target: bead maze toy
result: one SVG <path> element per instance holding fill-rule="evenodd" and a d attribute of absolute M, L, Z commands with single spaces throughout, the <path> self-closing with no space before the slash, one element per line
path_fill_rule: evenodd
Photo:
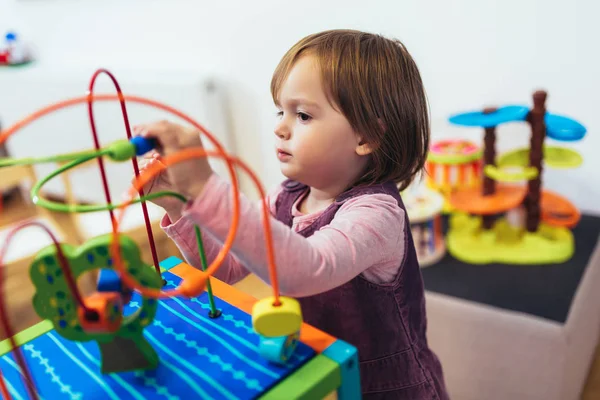
<path fill-rule="evenodd" d="M 444 214 L 452 211 L 452 207 L 449 201 L 450 194 L 461 188 L 476 186 L 480 180 L 481 176 L 481 150 L 475 143 L 466 140 L 452 139 L 448 139 L 435 142 L 431 144 L 425 168 L 427 175 L 427 186 L 443 194 L 445 199 L 443 207 Z"/>
<path fill-rule="evenodd" d="M 581 156 L 573 150 L 544 144 L 546 137 L 559 141 L 573 142 L 582 139 L 586 133 L 586 128 L 575 120 L 547 112 L 545 105 L 547 92 L 537 90 L 533 95 L 533 107 L 513 105 L 453 115 L 449 121 L 454 124 L 469 127 L 481 127 L 485 128 L 483 182 L 475 187 L 458 189 L 450 195 L 450 202 L 456 213 L 451 216 L 447 238 L 448 251 L 457 258 L 469 263 L 480 264 L 495 262 L 518 264 L 559 263 L 568 260 L 574 252 L 574 240 L 571 230 L 580 220 L 580 212 L 571 202 L 559 194 L 543 189 L 541 179 L 544 165 L 557 168 L 575 168 L 583 162 Z M 495 157 L 496 126 L 511 122 L 527 122 L 531 127 L 530 148 L 517 149 Z M 523 223 L 518 216 L 521 211 L 525 216 Z M 495 218 L 501 214 L 507 214 L 507 218 Z"/>
<path fill-rule="evenodd" d="M 253 171 L 236 157 L 227 153 L 211 134 L 197 122 L 171 107 L 150 99 L 123 94 L 114 76 L 108 70 L 100 69 L 92 77 L 87 95 L 58 102 L 37 111 L 0 133 L 0 145 L 21 128 L 50 113 L 80 104 L 87 105 L 95 149 L 39 159 L 0 159 L 0 167 L 28 163 L 71 161 L 34 185 L 31 192 L 35 205 L 59 212 L 90 212 L 105 210 L 113 225 L 112 233 L 94 238 L 79 246 L 58 242 L 49 228 L 30 222 L 21 224 L 11 232 L 0 250 L 0 319 L 8 338 L 0 344 L 0 389 L 4 399 L 45 398 L 173 399 L 187 398 L 224 399 L 318 399 L 335 392 L 340 400 L 361 398 L 358 355 L 355 347 L 303 322 L 299 301 L 279 294 L 275 260 L 264 190 Z M 176 192 L 161 192 L 145 195 L 142 188 L 152 177 L 172 165 L 195 157 L 218 157 L 224 160 L 232 179 L 233 213 L 230 230 L 221 250 L 213 262 L 207 266 L 199 226 L 194 229 L 203 268 L 197 269 L 174 257 L 158 262 L 145 201 L 161 196 L 171 196 L 185 203 L 188 199 Z M 263 223 L 273 296 L 258 300 L 213 277 L 232 245 L 239 222 L 239 192 L 234 166 L 248 173 L 263 199 Z M 32 306 L 43 322 L 18 333 L 12 331 L 3 301 L 2 259 L 14 235 L 31 228 L 42 228 L 53 239 L 54 245 L 40 249 L 30 267 L 30 276 L 36 290 Z M 195 127 L 215 146 L 217 150 L 189 149 L 162 158 L 162 162 L 140 172 L 135 158 L 155 148 L 155 140 L 132 137 L 125 102 L 139 103 L 167 111 Z M 107 204 L 67 205 L 44 199 L 39 192 L 45 183 L 65 171 L 91 159 L 97 158 Z M 97 101 L 120 101 L 127 138 L 102 148 L 95 127 L 92 105 Z M 103 165 L 104 157 L 123 162 L 131 161 L 136 177 L 124 203 L 112 204 Z M 118 230 L 128 205 L 142 203 L 153 261 L 149 263 L 143 260 L 137 243 Z M 100 271 L 96 292 L 84 297 L 75 283 L 81 275 L 90 271 Z M 100 74 L 107 74 L 116 87 L 117 95 L 93 94 L 94 83 Z"/>
<path fill-rule="evenodd" d="M 445 200 L 442 195 L 435 191 L 422 186 L 412 185 L 401 194 L 410 220 L 410 228 L 412 233 L 420 267 L 426 267 L 438 262 L 446 253 L 444 236 L 442 230 L 442 211 Z"/>

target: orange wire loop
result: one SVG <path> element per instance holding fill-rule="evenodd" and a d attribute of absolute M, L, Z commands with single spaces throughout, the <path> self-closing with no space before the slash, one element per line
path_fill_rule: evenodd
<path fill-rule="evenodd" d="M 205 272 L 205 277 L 211 276 L 217 270 L 224 260 L 233 243 L 239 224 L 239 189 L 233 164 L 238 165 L 248 174 L 260 193 L 263 205 L 263 220 L 270 278 L 275 298 L 275 305 L 280 305 L 279 296 L 279 288 L 276 270 L 269 215 L 265 192 L 259 179 L 247 165 L 237 158 L 226 153 L 223 147 L 218 141 L 207 129 L 187 115 L 169 106 L 154 100 L 138 96 L 118 94 L 93 94 L 93 101 L 129 101 L 154 107 L 175 115 L 195 127 L 216 147 L 216 151 L 208 151 L 204 149 L 187 149 L 162 159 L 163 163 L 167 166 L 196 157 L 221 157 L 226 163 L 232 183 L 232 191 L 234 198 L 232 225 L 223 247 L 213 262 Z M 121 259 L 118 244 L 118 226 L 124 215 L 124 209 L 120 214 L 113 232 L 113 243 L 112 250 L 115 264 L 121 275 L 127 285 L 138 290 L 143 295 L 155 298 L 161 298 L 185 294 L 183 281 L 179 288 L 164 292 L 160 290 L 143 287 L 127 274 Z M 84 103 L 88 103 L 91 99 L 89 95 L 67 99 L 51 104 L 32 113 L 0 133 L 0 145 L 16 132 L 40 118 L 57 110 Z M 138 190 L 152 177 L 162 170 L 159 164 L 146 169 L 146 172 L 136 178 L 133 189 Z M 129 200 L 119 208 L 123 208 L 130 204 L 135 194 L 129 191 Z"/>
<path fill-rule="evenodd" d="M 242 161 L 236 157 L 216 151 L 210 151 L 203 148 L 185 149 L 160 159 L 163 165 L 157 163 L 152 165 L 136 178 L 125 202 L 119 206 L 120 213 L 117 218 L 116 230 L 118 235 L 118 228 L 124 216 L 126 207 L 131 204 L 136 191 L 145 185 L 155 176 L 171 165 L 199 157 L 216 157 L 224 159 L 229 164 L 235 164 L 248 174 L 258 190 L 262 201 L 263 227 L 265 232 L 269 272 L 273 288 L 275 300 L 275 305 L 279 305 L 279 289 L 276 273 L 274 252 L 268 208 L 266 201 L 266 194 L 256 174 Z M 233 211 L 231 227 L 221 250 L 203 274 L 207 277 L 213 275 L 221 265 L 233 244 L 239 223 L 240 211 L 239 192 L 235 176 L 232 176 Z M 144 296 L 156 298 L 182 295 L 186 295 L 183 284 L 177 288 L 166 292 L 141 286 L 126 272 L 118 250 L 118 236 L 114 236 L 112 250 L 115 264 L 128 286 L 135 288 Z"/>

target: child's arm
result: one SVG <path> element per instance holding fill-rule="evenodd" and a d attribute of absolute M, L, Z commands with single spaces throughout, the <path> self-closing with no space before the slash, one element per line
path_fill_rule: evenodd
<path fill-rule="evenodd" d="M 169 218 L 166 214 L 161 222 L 161 227 L 167 235 L 175 244 L 181 252 L 188 264 L 200 270 L 202 265 L 196 239 L 196 235 L 193 222 L 187 218 L 181 218 L 172 224 Z M 230 284 L 235 284 L 250 273 L 239 261 L 236 257 L 229 253 L 214 275 L 214 277 Z M 201 228 L 201 233 L 202 241 L 208 265 L 210 265 L 222 248 L 222 244 L 213 236 L 208 232 Z"/>
<path fill-rule="evenodd" d="M 161 222 L 161 227 L 169 238 L 172 240 L 181 252 L 187 263 L 199 269 L 202 266 L 195 234 L 194 223 L 190 218 L 183 217 L 174 222 L 171 221 L 168 215 L 165 215 Z M 226 257 L 214 276 L 219 279 L 230 284 L 235 284 L 247 276 L 251 272 L 240 262 L 241 261 L 230 252 Z M 219 240 L 199 224 L 204 249 L 208 265 L 214 260 L 223 247 L 223 241 Z M 270 192 L 267 199 L 271 212 L 274 212 L 274 203 L 269 199 L 275 199 L 280 190 L 279 188 Z"/>
<path fill-rule="evenodd" d="M 279 282 L 281 292 L 287 295 L 299 297 L 321 293 L 339 286 L 364 272 L 368 267 L 386 265 L 398 271 L 404 252 L 404 213 L 391 196 L 375 195 L 350 200 L 341 207 L 332 223 L 306 239 L 272 217 L 270 221 L 272 230 Z M 269 278 L 261 209 L 244 197 L 240 196 L 241 217 L 237 235 L 231 252 L 251 271 L 268 283 Z M 201 225 L 219 240 L 223 240 L 227 234 L 230 226 L 232 205 L 229 184 L 213 173 L 195 202 L 185 210 L 183 214 Z"/>

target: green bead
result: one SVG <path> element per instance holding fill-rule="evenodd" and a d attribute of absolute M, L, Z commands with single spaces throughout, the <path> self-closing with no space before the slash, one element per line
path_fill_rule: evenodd
<path fill-rule="evenodd" d="M 132 158 L 136 155 L 136 149 L 134 145 L 126 139 L 116 141 L 109 145 L 108 150 L 109 150 L 108 155 L 112 160 L 120 162 L 128 160 Z"/>

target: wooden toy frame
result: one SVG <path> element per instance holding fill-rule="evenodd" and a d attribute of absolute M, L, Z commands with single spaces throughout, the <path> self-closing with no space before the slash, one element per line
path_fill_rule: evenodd
<path fill-rule="evenodd" d="M 337 399 L 360 399 L 360 381 L 357 352 L 354 347 L 305 323 L 300 334 L 299 356 L 305 358 L 300 362 L 296 363 L 291 371 L 260 393 L 256 392 L 254 397 L 244 397 L 238 393 L 233 393 L 234 398 L 255 398 L 268 400 L 279 399 L 316 399 L 325 397 L 333 392 L 337 392 Z M 71 343 L 56 334 L 51 323 L 45 320 L 19 333 L 16 338 L 21 349 L 41 338 L 48 337 L 64 350 L 64 358 L 47 358 L 40 354 L 36 359 L 53 369 L 49 381 L 54 380 L 55 394 L 71 392 L 71 398 L 77 398 L 78 393 L 89 394 L 77 389 L 95 383 L 82 381 L 77 386 L 60 381 L 61 363 L 69 365 L 74 355 L 67 343 Z M 129 397 L 119 397 L 120 399 L 131 398 L 155 398 L 149 395 L 154 388 L 144 384 L 151 374 L 147 371 L 136 378 L 124 374 L 119 380 L 114 373 L 103 378 L 91 362 L 88 366 L 84 356 L 78 360 L 89 373 L 113 383 L 107 388 L 117 395 L 116 386 L 129 385 Z M 249 318 L 256 299 L 212 277 L 211 281 L 215 297 Z M 9 356 L 10 345 L 8 339 L 0 343 L 0 361 L 6 380 L 14 398 L 24 398 L 25 388 L 20 379 L 13 379 L 18 375 L 11 373 L 9 365 L 14 363 Z M 201 272 L 176 257 L 171 257 L 161 261 L 161 269 L 165 279 L 185 278 Z M 156 398 L 173 389 L 168 386 L 169 376 L 161 376 L 159 371 L 153 382 Z M 207 306 L 193 298 L 188 306 L 194 314 L 207 314 Z M 224 373 L 220 375 L 222 382 L 213 382 L 214 386 L 226 384 L 227 392 L 231 393 L 237 387 L 227 380 L 233 375 Z M 30 365 L 37 353 L 25 351 Z M 234 329 L 243 322 L 228 319 L 229 324 Z M 227 357 L 220 354 L 221 350 L 208 348 L 224 361 Z M 213 398 L 219 398 L 208 390 L 213 388 L 208 384 L 208 389 L 199 388 Z M 188 367 L 192 369 L 202 368 L 190 361 Z M 42 392 L 44 398 L 52 397 L 52 393 Z M 225 340 L 232 334 L 228 331 L 221 340 Z M 226 393 L 221 393 L 221 398 L 232 398 Z M 158 327 L 169 330 L 169 326 L 162 326 L 158 321 Z M 247 376 L 252 375 L 243 369 L 236 373 L 244 372 Z M 140 388 L 131 384 L 136 381 L 140 383 Z M 246 322 L 244 329 L 252 328 Z M 254 360 L 256 364 L 263 365 L 259 360 Z M 158 345 L 156 349 L 160 352 L 162 347 Z M 81 343 L 72 346 L 84 347 Z M 34 380 L 39 377 L 34 372 Z M 175 299 L 181 303 L 184 299 Z M 93 351 L 87 350 L 88 356 Z M 172 393 L 170 398 L 177 398 Z M 253 368 L 245 365 L 248 370 Z"/>

